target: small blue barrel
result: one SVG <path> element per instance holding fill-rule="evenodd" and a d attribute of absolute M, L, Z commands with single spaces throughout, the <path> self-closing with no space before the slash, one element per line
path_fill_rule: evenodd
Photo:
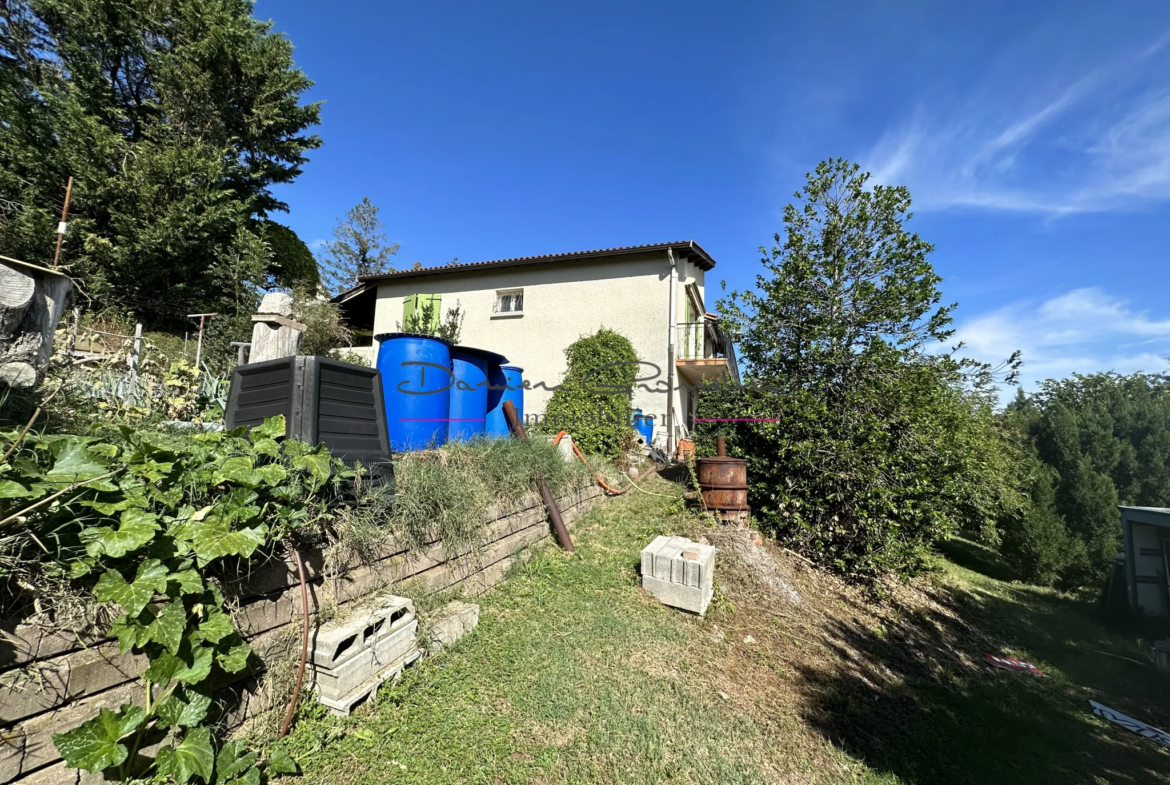
<path fill-rule="evenodd" d="M 375 336 L 380 343 L 376 366 L 381 374 L 391 452 L 400 452 L 441 446 L 447 442 L 452 382 L 450 346 L 445 342 L 434 337 L 396 333 Z"/>
<path fill-rule="evenodd" d="M 484 436 L 485 432 L 489 393 L 489 365 L 494 364 L 498 367 L 508 359 L 496 353 L 469 347 L 455 346 L 451 351 L 454 382 L 451 393 L 448 437 L 449 441 L 462 441 Z"/>
<path fill-rule="evenodd" d="M 489 363 L 489 379 L 490 383 L 486 421 L 486 436 L 491 437 L 510 437 L 510 430 L 503 409 L 504 402 L 511 400 L 522 423 L 523 421 L 523 368 L 507 365 L 499 365 Z"/>
<path fill-rule="evenodd" d="M 654 420 L 652 415 L 643 415 L 641 408 L 633 410 L 633 427 L 644 439 L 645 443 L 649 445 L 653 439 L 654 427 Z"/>

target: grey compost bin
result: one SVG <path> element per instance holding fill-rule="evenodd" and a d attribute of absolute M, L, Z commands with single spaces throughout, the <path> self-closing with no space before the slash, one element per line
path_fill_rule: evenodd
<path fill-rule="evenodd" d="M 298 356 L 238 366 L 233 372 L 225 414 L 226 429 L 260 424 L 267 418 L 281 413 L 286 418 L 286 436 L 312 444 L 325 444 L 333 456 L 351 465 L 359 460 L 380 481 L 392 481 L 393 475 L 380 372 L 376 369 L 316 356 Z"/>

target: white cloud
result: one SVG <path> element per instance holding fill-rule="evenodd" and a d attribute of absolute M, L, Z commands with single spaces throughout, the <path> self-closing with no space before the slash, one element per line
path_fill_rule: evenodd
<path fill-rule="evenodd" d="M 1163 75 L 1170 69 L 1170 33 L 1138 53 L 1094 69 L 1053 89 L 1035 86 L 1050 83 L 1041 74 L 1012 70 L 1010 83 L 987 82 L 961 100 L 933 101 L 884 134 L 862 160 L 878 183 L 908 185 L 920 209 L 967 207 L 1059 214 L 1125 209 L 1150 200 L 1170 199 L 1170 89 Z"/>
<path fill-rule="evenodd" d="M 326 245 L 328 241 L 326 239 L 318 238 L 314 239 L 307 244 L 310 249 L 316 251 L 323 249 Z"/>
<path fill-rule="evenodd" d="M 1021 382 L 1027 390 L 1043 379 L 1065 377 L 1075 373 L 1089 373 L 1112 370 L 1121 373 L 1167 371 L 1170 354 L 1170 316 L 1154 317 L 1147 312 L 1132 309 L 1127 301 L 1095 287 L 1073 290 L 1039 303 L 1021 301 L 962 322 L 958 326 L 955 340 L 964 342 L 964 355 L 996 364 L 1018 349 L 1023 353 L 1024 365 Z"/>

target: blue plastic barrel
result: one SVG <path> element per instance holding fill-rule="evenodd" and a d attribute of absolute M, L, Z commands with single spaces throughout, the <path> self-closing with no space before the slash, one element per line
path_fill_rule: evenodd
<path fill-rule="evenodd" d="M 451 351 L 454 381 L 451 392 L 448 441 L 464 441 L 485 435 L 489 393 L 489 365 L 494 364 L 498 367 L 508 359 L 496 353 L 469 347 L 455 346 Z"/>
<path fill-rule="evenodd" d="M 485 425 L 487 437 L 506 437 L 510 435 L 510 430 L 502 408 L 505 401 L 511 400 L 522 423 L 523 421 L 523 369 L 516 366 L 492 364 L 489 367 L 489 385 L 488 407 Z"/>
<path fill-rule="evenodd" d="M 650 444 L 652 440 L 654 431 L 654 420 L 652 415 L 643 415 L 642 409 L 635 409 L 633 413 L 633 428 L 643 437 L 646 444 Z"/>
<path fill-rule="evenodd" d="M 376 336 L 380 343 L 376 366 L 381 373 L 390 445 L 393 453 L 441 446 L 447 442 L 452 380 L 450 347 L 447 343 L 433 337 L 395 333 Z"/>

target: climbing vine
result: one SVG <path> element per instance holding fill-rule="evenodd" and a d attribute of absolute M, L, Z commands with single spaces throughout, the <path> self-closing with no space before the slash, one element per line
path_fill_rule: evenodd
<path fill-rule="evenodd" d="M 117 611 L 109 630 L 122 652 L 144 653 L 149 663 L 143 675 L 144 704 L 104 710 L 78 727 L 52 737 L 68 766 L 96 773 L 107 771 L 123 779 L 153 772 L 183 784 L 197 777 L 208 783 L 258 784 L 262 775 L 255 756 L 240 742 L 223 743 L 217 752 L 212 736 L 210 683 L 221 673 L 236 674 L 248 667 L 251 651 L 226 612 L 222 582 L 230 569 L 320 528 L 353 472 L 319 448 L 283 438 L 286 423 L 279 415 L 250 430 L 182 435 L 109 426 L 92 436 L 23 436 L 17 432 L 0 433 L 0 536 L 7 557 L 0 560 L 0 611 L 10 611 L 29 599 L 12 588 L 42 583 L 36 580 L 16 580 L 23 569 L 56 577 Z M 265 762 L 268 774 L 296 771 L 288 755 L 277 750 Z M 145 771 L 136 761 L 147 738 L 164 741 Z"/>

